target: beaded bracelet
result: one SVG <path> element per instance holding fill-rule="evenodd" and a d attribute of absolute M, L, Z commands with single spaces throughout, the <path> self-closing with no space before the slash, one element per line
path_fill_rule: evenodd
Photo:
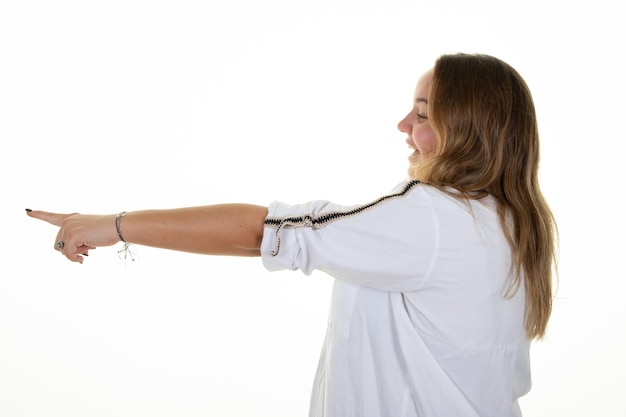
<path fill-rule="evenodd" d="M 131 248 L 131 242 L 127 242 L 123 237 L 122 232 L 122 219 L 127 213 L 125 210 L 116 216 L 116 230 L 121 242 L 123 242 L 122 248 L 118 252 L 118 256 L 122 259 L 127 260 L 129 257 L 133 262 L 138 257 Z"/>
<path fill-rule="evenodd" d="M 122 234 L 122 221 L 123 217 L 128 213 L 126 211 L 122 211 L 117 215 L 116 220 L 116 230 L 119 237 L 122 242 L 127 243 Z"/>

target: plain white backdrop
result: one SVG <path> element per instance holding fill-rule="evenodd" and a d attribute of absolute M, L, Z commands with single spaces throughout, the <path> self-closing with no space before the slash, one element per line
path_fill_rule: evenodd
<path fill-rule="evenodd" d="M 558 219 L 561 235 L 560 282 L 548 337 L 532 347 L 534 389 L 521 402 L 526 416 L 622 416 L 626 407 L 626 316 L 624 259 L 626 226 L 620 196 L 625 192 L 626 82 L 625 30 L 614 1 L 321 0 L 155 1 L 0 1 L 0 173 L 3 201 L 0 207 L 0 417 L 167 416 L 306 416 L 309 393 L 325 329 L 331 280 L 322 274 L 266 273 L 258 259 L 216 258 L 136 247 L 137 261 L 119 259 L 116 247 L 95 249 L 83 265 L 70 263 L 52 249 L 56 228 L 25 217 L 24 208 L 68 212 L 101 213 L 231 202 L 267 204 L 276 198 L 294 203 L 323 198 L 346 204 L 367 202 L 383 194 L 405 178 L 408 150 L 396 124 L 410 108 L 415 81 L 444 52 L 479 52 L 495 55 L 515 66 L 526 79 L 536 99 L 542 138 L 542 187 Z"/>

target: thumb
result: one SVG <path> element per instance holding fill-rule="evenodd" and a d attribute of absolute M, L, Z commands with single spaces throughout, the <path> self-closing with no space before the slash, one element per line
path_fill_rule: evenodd
<path fill-rule="evenodd" d="M 55 213 L 37 210 L 26 209 L 26 214 L 31 217 L 34 218 L 45 221 L 53 225 L 60 227 L 64 219 L 70 216 L 70 214 Z"/>

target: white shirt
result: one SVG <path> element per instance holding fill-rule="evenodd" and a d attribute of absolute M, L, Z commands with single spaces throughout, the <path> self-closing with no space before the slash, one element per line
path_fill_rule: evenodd
<path fill-rule="evenodd" d="M 309 274 L 314 270 L 324 271 L 335 278 L 328 329 L 313 389 L 310 415 L 317 417 L 410 417 L 521 416 L 517 400 L 530 389 L 529 341 L 524 330 L 524 286 L 520 287 L 513 297 L 505 297 L 511 278 L 510 249 L 504 236 L 491 198 L 474 201 L 461 200 L 415 181 L 406 181 L 397 186 L 391 194 L 367 205 L 344 207 L 325 201 L 316 201 L 292 206 L 277 202 L 270 204 L 261 250 L 265 267 L 270 270 L 291 269 Z"/>

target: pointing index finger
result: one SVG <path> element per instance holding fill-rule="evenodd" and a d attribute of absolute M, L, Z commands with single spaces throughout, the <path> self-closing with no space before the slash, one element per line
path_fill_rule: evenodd
<path fill-rule="evenodd" d="M 39 210 L 33 210 L 27 209 L 26 214 L 31 217 L 48 222 L 49 223 L 56 226 L 61 226 L 63 221 L 69 214 L 64 214 L 48 212 Z"/>

